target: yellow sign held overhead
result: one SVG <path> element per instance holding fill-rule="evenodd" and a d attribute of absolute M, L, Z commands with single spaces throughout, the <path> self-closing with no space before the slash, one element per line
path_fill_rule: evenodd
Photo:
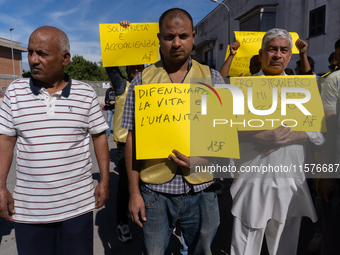
<path fill-rule="evenodd" d="M 250 60 L 254 55 L 258 55 L 262 45 L 262 40 L 265 32 L 253 32 L 239 31 L 235 31 L 235 39 L 240 42 L 240 46 L 232 62 L 229 72 L 229 76 L 233 77 L 237 77 L 243 72 L 245 77 L 251 75 L 249 70 Z M 293 40 L 293 45 L 292 54 L 298 54 L 299 52 L 295 45 L 296 40 L 300 38 L 296 32 L 289 32 Z M 225 58 L 226 60 L 230 53 L 229 45 L 228 47 Z"/>
<path fill-rule="evenodd" d="M 126 66 L 131 65 L 152 64 L 159 60 L 159 41 L 157 35 L 159 29 L 158 27 L 158 23 L 132 23 L 127 27 L 125 28 L 119 24 L 99 24 L 101 44 L 102 59 L 104 67 L 111 66 Z"/>

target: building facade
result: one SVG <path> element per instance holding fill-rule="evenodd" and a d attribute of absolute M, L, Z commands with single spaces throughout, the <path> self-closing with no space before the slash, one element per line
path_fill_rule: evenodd
<path fill-rule="evenodd" d="M 0 38 L 0 89 L 0 93 L 4 93 L 8 85 L 15 79 L 21 78 L 23 73 L 22 62 L 22 52 L 27 52 L 27 48 L 22 46 L 21 47 L 21 43 L 14 41 L 12 42 L 13 48 L 14 63 L 15 71 L 15 76 L 14 78 L 13 67 L 11 48 L 11 40 Z"/>
<path fill-rule="evenodd" d="M 274 27 L 283 28 L 290 32 L 294 32 L 298 33 L 299 37 L 304 40 L 309 44 L 307 54 L 315 60 L 315 73 L 324 73 L 328 72 L 328 57 L 334 50 L 334 44 L 340 37 L 340 31 L 339 27 L 340 23 L 340 1 L 336 0 L 249 0 L 239 0 L 237 1 L 225 0 L 223 2 L 230 9 L 230 36 L 228 29 L 229 12 L 223 4 L 211 3 L 218 6 L 199 22 L 194 27 L 197 34 L 195 38 L 195 49 L 192 54 L 199 60 L 218 70 L 220 69 L 224 61 L 229 41 L 234 42 L 234 31 L 266 31 Z M 299 55 L 293 55 L 290 63 L 288 67 L 294 69 L 296 65 L 295 62 L 299 59 Z"/>

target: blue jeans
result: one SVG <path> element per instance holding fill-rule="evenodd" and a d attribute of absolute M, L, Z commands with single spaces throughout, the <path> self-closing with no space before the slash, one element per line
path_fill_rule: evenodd
<path fill-rule="evenodd" d="M 111 134 L 111 128 L 112 118 L 114 114 L 114 109 L 110 110 L 108 110 L 110 109 L 106 110 L 107 114 L 107 123 L 109 127 L 106 131 L 106 134 L 109 135 Z"/>
<path fill-rule="evenodd" d="M 188 255 L 188 247 L 185 242 L 182 231 L 181 234 L 181 239 L 182 245 L 180 249 L 180 253 L 183 255 Z"/>
<path fill-rule="evenodd" d="M 142 185 L 141 188 L 141 193 L 144 199 L 145 205 L 145 211 L 147 220 L 143 224 L 143 249 L 142 254 L 155 255 L 165 254 L 166 253 L 170 237 L 177 221 L 181 228 L 185 242 L 188 247 L 188 254 L 199 255 L 197 254 L 207 255 L 212 254 L 210 247 L 219 225 L 219 210 L 216 192 L 206 192 L 202 191 L 192 195 L 174 195 L 155 192 Z"/>

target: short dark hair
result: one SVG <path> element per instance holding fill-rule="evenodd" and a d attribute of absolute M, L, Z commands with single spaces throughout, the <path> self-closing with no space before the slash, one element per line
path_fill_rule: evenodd
<path fill-rule="evenodd" d="M 166 11 L 160 16 L 159 21 L 159 31 L 161 31 L 162 25 L 165 17 L 169 15 L 171 15 L 170 18 L 183 18 L 183 15 L 190 19 L 190 23 L 191 21 L 192 31 L 193 29 L 193 20 L 191 16 L 188 12 L 183 9 L 179 8 L 173 8 Z"/>
<path fill-rule="evenodd" d="M 259 58 L 259 55 L 254 55 L 250 60 L 250 65 L 251 67 L 252 63 L 255 59 L 255 58 Z"/>
<path fill-rule="evenodd" d="M 312 71 L 314 72 L 315 61 L 314 61 L 312 57 L 308 56 L 307 58 Z M 301 62 L 299 59 L 296 63 L 299 68 L 301 68 Z"/>
<path fill-rule="evenodd" d="M 338 39 L 335 44 L 335 49 L 340 49 L 340 39 Z"/>
<path fill-rule="evenodd" d="M 287 68 L 284 70 L 287 75 L 294 75 L 294 71 L 292 70 L 293 69 Z"/>
<path fill-rule="evenodd" d="M 331 65 L 331 63 L 335 57 L 336 53 L 337 52 L 333 52 L 329 55 L 328 59 L 328 61 Z"/>

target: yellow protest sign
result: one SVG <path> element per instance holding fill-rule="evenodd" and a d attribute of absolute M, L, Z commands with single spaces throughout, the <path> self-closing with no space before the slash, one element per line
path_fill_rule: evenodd
<path fill-rule="evenodd" d="M 158 23 L 132 23 L 129 27 L 125 28 L 118 24 L 99 24 L 102 57 L 103 65 L 104 67 L 111 66 L 123 66 L 132 65 L 151 64 L 157 62 L 159 58 L 159 41 L 157 37 L 158 30 Z"/>
<path fill-rule="evenodd" d="M 135 116 L 136 138 L 136 159 L 146 159 L 167 158 L 174 148 L 187 156 L 231 157 L 235 158 L 239 158 L 237 129 L 224 126 L 214 127 L 213 122 L 216 114 L 225 112 L 221 116 L 232 118 L 232 113 L 227 111 L 228 104 L 223 105 L 217 104 L 210 98 L 208 98 L 209 114 L 203 116 L 201 113 L 201 97 L 210 89 L 203 85 L 167 83 L 158 84 L 140 85 L 135 87 Z M 213 95 L 215 100 L 217 95 Z"/>
<path fill-rule="evenodd" d="M 262 40 L 265 32 L 255 32 L 235 31 L 235 39 L 240 42 L 240 46 L 235 55 L 230 68 L 229 76 L 233 77 L 238 76 L 243 72 L 245 77 L 251 75 L 249 69 L 250 60 L 254 55 L 258 55 L 262 45 Z M 293 45 L 292 54 L 299 54 L 298 50 L 295 45 L 296 40 L 299 38 L 298 34 L 294 32 L 289 32 L 293 40 Z M 230 49 L 228 45 L 225 59 L 230 55 Z"/>
<path fill-rule="evenodd" d="M 242 74 L 242 76 L 249 76 L 251 75 L 249 67 L 250 65 L 250 61 L 252 57 L 253 56 L 247 57 L 236 57 L 237 53 L 234 57 L 229 70 L 228 76 L 234 77 Z M 228 49 L 229 51 L 229 47 L 228 45 Z"/>
<path fill-rule="evenodd" d="M 326 132 L 326 127 L 324 117 L 324 112 L 320 94 L 318 90 L 316 78 L 314 75 L 301 75 L 299 76 L 262 76 L 240 77 L 231 77 L 230 83 L 240 89 L 243 93 L 243 97 L 239 93 L 233 105 L 234 115 L 233 121 L 239 130 L 265 130 L 274 129 L 281 125 L 285 124 L 295 131 L 299 131 Z M 240 109 L 239 113 L 234 112 Z M 242 107 L 244 107 L 243 114 L 242 113 Z"/>

